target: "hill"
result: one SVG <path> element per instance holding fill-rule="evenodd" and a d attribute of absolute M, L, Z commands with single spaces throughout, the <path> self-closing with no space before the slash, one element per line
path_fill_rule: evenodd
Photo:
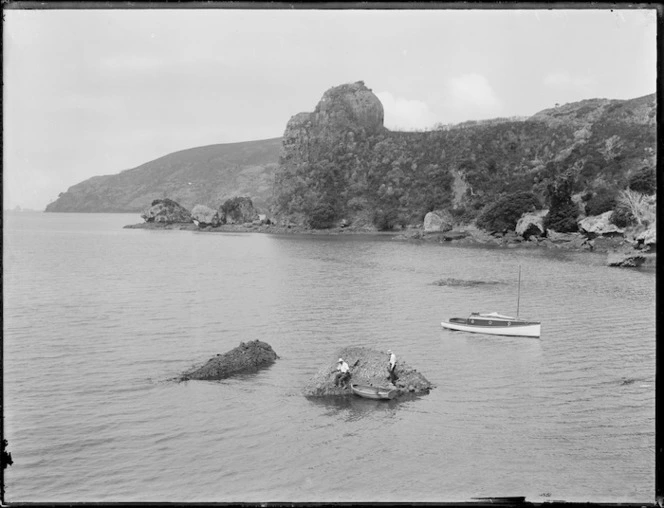
<path fill-rule="evenodd" d="M 587 201 L 595 200 L 592 209 L 605 208 L 630 181 L 656 169 L 656 94 L 629 100 L 591 99 L 549 108 L 527 118 L 496 119 L 441 126 L 425 132 L 393 132 L 383 126 L 383 107 L 378 98 L 360 81 L 327 89 L 314 111 L 295 114 L 287 123 L 283 138 L 206 146 L 176 152 L 115 175 L 95 177 L 73 186 L 45 208 L 47 212 L 141 212 L 155 199 L 169 198 L 190 209 L 199 203 L 216 209 L 227 199 L 237 196 L 249 196 L 259 210 L 309 227 L 326 227 L 343 222 L 389 229 L 395 224 L 420 224 L 428 211 L 446 211 L 459 223 L 470 223 L 496 202 L 516 193 L 530 192 L 544 206 L 550 206 L 552 189 L 566 189 Z"/>
<path fill-rule="evenodd" d="M 115 175 L 96 176 L 71 187 L 46 207 L 46 212 L 141 212 L 155 199 L 167 197 L 190 209 L 197 204 L 203 204 L 217 209 L 225 200 L 237 196 L 250 196 L 256 208 L 267 209 L 271 197 L 274 172 L 277 166 L 281 142 L 281 138 L 263 140 L 212 145 L 184 150 L 170 154 Z"/>
<path fill-rule="evenodd" d="M 382 126 L 382 104 L 362 81 L 335 87 L 327 91 L 312 113 L 299 113 L 290 119 L 284 135 L 284 147 L 275 179 L 274 213 L 314 227 L 329 227 L 338 221 L 371 223 L 380 229 L 390 229 L 394 224 L 419 224 L 430 210 L 445 210 L 461 222 L 471 222 L 488 206 L 511 194 L 529 192 L 543 204 L 550 205 L 553 189 L 566 189 L 589 200 L 598 195 L 607 196 L 627 187 L 631 178 L 655 169 L 656 137 L 656 100 L 654 94 L 631 100 L 590 99 L 545 110 L 525 119 L 507 119 L 464 123 L 454 127 L 446 126 L 427 132 L 392 132 Z"/>

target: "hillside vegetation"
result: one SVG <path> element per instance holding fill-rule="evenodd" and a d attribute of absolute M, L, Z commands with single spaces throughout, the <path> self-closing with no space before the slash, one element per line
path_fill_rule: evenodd
<path fill-rule="evenodd" d="M 167 198 L 172 199 L 190 210 L 199 203 L 216 208 L 228 199 L 237 196 L 250 196 L 257 207 L 267 208 L 272 194 L 273 179 L 281 146 L 281 138 L 206 146 L 176 152 L 115 175 L 97 176 L 73 186 L 60 195 L 58 199 L 46 207 L 46 212 L 140 212 L 146 209 L 153 200 Z"/>
<path fill-rule="evenodd" d="M 654 94 L 631 100 L 591 99 L 547 109 L 527 118 L 496 119 L 435 128 L 424 132 L 392 132 L 383 126 L 383 107 L 377 97 L 361 81 L 330 88 L 312 112 L 295 114 L 286 126 L 283 138 L 201 147 L 177 152 L 116 175 L 95 177 L 70 188 L 45 209 L 50 212 L 141 212 L 155 199 L 170 198 L 190 210 L 197 204 L 217 209 L 227 200 L 240 195 L 250 198 L 258 210 L 274 218 L 317 229 L 344 224 L 388 230 L 398 225 L 420 224 L 429 211 L 442 211 L 460 225 L 476 221 L 485 229 L 509 227 L 521 212 L 539 207 L 552 208 L 546 223 L 553 228 L 576 228 L 576 215 L 585 209 L 589 215 L 615 210 L 616 220 L 634 220 L 625 203 L 625 190 L 654 194 L 656 189 L 656 100 Z M 496 213 L 504 215 L 502 222 L 492 220 Z"/>
<path fill-rule="evenodd" d="M 290 216 L 294 221 L 325 227 L 341 220 L 370 223 L 382 230 L 395 226 L 420 223 L 428 211 L 447 210 L 461 223 L 472 221 L 487 208 L 510 195 L 527 192 L 532 193 L 534 202 L 549 206 L 579 193 L 588 202 L 600 195 L 614 200 L 636 175 L 654 175 L 656 138 L 655 95 L 625 101 L 594 99 L 545 110 L 528 119 L 485 122 L 467 122 L 454 128 L 447 127 L 427 132 L 392 132 L 380 126 L 362 120 L 363 116 L 349 106 L 357 95 L 374 94 L 361 82 L 333 88 L 324 95 L 325 112 L 320 111 L 320 104 L 313 113 L 295 115 L 288 124 L 284 138 L 284 148 L 275 180 L 274 213 Z"/>

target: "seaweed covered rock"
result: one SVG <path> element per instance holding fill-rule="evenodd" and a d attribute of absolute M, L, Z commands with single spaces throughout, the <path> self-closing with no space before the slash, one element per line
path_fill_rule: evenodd
<path fill-rule="evenodd" d="M 178 223 L 192 223 L 192 218 L 191 213 L 185 208 L 171 199 L 166 198 L 154 200 L 148 208 L 142 213 L 141 217 L 148 223 L 152 222 L 169 224 Z"/>
<path fill-rule="evenodd" d="M 257 340 L 247 342 L 241 342 L 239 346 L 230 351 L 223 354 L 219 354 L 215 357 L 211 359 L 203 366 L 181 376 L 180 380 L 188 380 L 192 379 L 203 380 L 217 380 L 226 378 L 236 374 L 252 372 L 271 365 L 278 357 L 270 345 L 264 342 Z"/>
<path fill-rule="evenodd" d="M 374 386 L 390 386 L 387 368 L 390 356 L 384 351 L 361 347 L 346 347 L 337 351 L 329 360 L 309 381 L 303 389 L 303 394 L 307 396 L 352 395 L 350 387 L 341 387 L 335 386 L 335 376 L 338 358 L 342 358 L 349 364 L 351 376 L 350 383 L 370 384 Z M 395 369 L 397 379 L 394 384 L 399 392 L 399 396 L 406 394 L 422 395 L 427 393 L 435 387 L 422 375 L 398 357 Z"/>

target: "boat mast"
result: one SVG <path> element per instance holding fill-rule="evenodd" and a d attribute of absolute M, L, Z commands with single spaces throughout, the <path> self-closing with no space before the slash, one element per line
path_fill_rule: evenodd
<path fill-rule="evenodd" d="M 517 311 L 516 316 L 518 319 L 519 314 L 520 296 L 520 289 L 521 271 L 521 267 L 519 264 L 518 288 L 517 307 Z"/>

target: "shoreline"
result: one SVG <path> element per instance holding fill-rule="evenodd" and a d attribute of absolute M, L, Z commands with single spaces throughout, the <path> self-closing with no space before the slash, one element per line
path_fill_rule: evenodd
<path fill-rule="evenodd" d="M 318 236 L 366 236 L 391 238 L 396 241 L 438 243 L 458 246 L 497 249 L 536 249 L 559 250 L 574 252 L 587 252 L 593 254 L 609 254 L 621 251 L 638 255 L 646 260 L 642 264 L 648 267 L 655 265 L 656 253 L 639 251 L 622 237 L 598 237 L 599 242 L 579 234 L 580 241 L 553 241 L 547 238 L 524 239 L 514 234 L 510 235 L 495 236 L 471 226 L 445 232 L 440 231 L 426 232 L 419 228 L 409 228 L 393 231 L 379 231 L 370 227 L 340 227 L 325 229 L 311 229 L 298 226 L 283 226 L 262 224 L 234 225 L 225 224 L 215 227 L 209 226 L 202 228 L 192 223 L 144 223 L 123 226 L 127 229 L 168 230 L 178 230 L 208 233 L 255 233 L 279 235 Z"/>

